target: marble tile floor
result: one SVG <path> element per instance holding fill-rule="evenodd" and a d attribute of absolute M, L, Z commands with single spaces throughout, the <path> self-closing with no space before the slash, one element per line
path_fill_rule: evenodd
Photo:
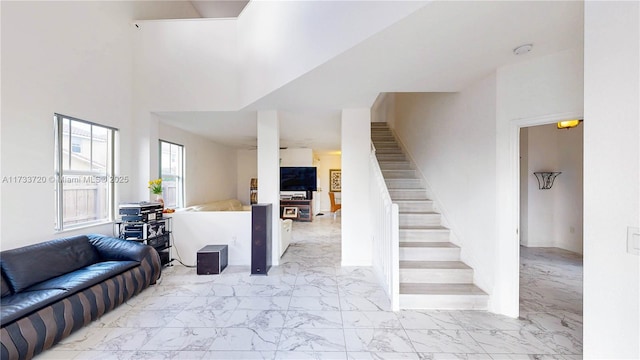
<path fill-rule="evenodd" d="M 515 319 L 479 311 L 389 311 L 389 302 L 370 267 L 340 267 L 340 219 L 334 221 L 332 216 L 320 216 L 311 223 L 294 222 L 292 244 L 284 255 L 281 265 L 270 270 L 268 276 L 250 276 L 249 267 L 230 266 L 220 275 L 197 276 L 195 269 L 177 265 L 165 269 L 160 282 L 40 355 L 39 359 L 365 359 L 582 359 L 582 259 L 573 254 L 555 249 L 522 249 L 521 278 L 521 319 Z"/>

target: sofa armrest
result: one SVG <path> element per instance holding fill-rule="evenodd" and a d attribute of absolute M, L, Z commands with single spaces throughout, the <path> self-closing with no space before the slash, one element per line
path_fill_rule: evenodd
<path fill-rule="evenodd" d="M 155 251 L 152 247 L 134 241 L 119 239 L 97 234 L 91 234 L 87 236 L 92 244 L 97 250 L 101 258 L 108 261 L 127 260 L 141 262 L 150 252 Z"/>

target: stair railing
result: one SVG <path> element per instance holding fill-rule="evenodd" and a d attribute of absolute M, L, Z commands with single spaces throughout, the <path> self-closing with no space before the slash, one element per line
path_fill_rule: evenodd
<path fill-rule="evenodd" d="M 372 221 L 373 252 L 373 266 L 390 300 L 392 311 L 399 311 L 399 210 L 398 205 L 393 203 L 376 157 L 376 149 L 372 142 L 370 156 L 370 201 Z"/>

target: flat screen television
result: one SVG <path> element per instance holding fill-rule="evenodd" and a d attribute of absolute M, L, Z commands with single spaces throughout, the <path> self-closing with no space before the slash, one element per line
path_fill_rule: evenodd
<path fill-rule="evenodd" d="M 317 191 L 317 171 L 316 167 L 280 167 L 280 191 Z"/>

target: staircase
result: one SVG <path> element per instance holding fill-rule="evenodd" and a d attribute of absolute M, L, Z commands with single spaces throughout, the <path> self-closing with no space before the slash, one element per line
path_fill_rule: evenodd
<path fill-rule="evenodd" d="M 488 295 L 473 284 L 473 269 L 460 260 L 460 248 L 450 241 L 449 229 L 441 225 L 441 214 L 437 213 L 422 180 L 398 144 L 393 134 L 386 123 L 372 123 L 372 140 L 376 150 L 376 156 L 392 200 L 399 207 L 400 265 L 400 309 L 487 309 Z"/>

